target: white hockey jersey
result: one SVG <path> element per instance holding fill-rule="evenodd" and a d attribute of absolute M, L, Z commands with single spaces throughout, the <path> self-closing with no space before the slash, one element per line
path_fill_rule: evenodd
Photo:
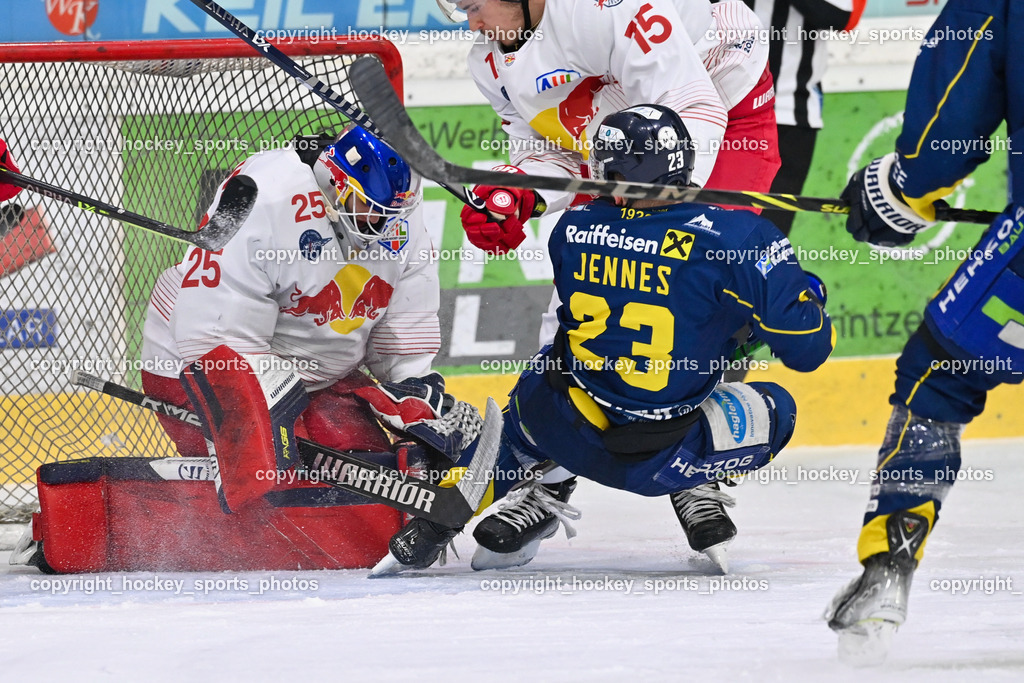
<path fill-rule="evenodd" d="M 238 232 L 222 250 L 210 252 L 190 247 L 182 262 L 161 274 L 151 296 L 144 327 L 143 368 L 159 376 L 176 377 L 184 366 L 224 343 L 239 353 L 270 353 L 295 362 L 296 370 L 310 389 L 321 388 L 365 364 L 380 381 L 397 380 L 427 374 L 441 341 L 438 318 L 439 285 L 421 209 L 415 211 L 391 240 L 375 242 L 363 251 L 350 249 L 351 238 L 339 239 L 325 213 L 322 196 L 311 169 L 293 151 L 285 149 L 256 154 L 238 169 L 257 183 L 258 196 L 253 210 Z"/>
<path fill-rule="evenodd" d="M 740 0 L 712 5 L 707 0 L 549 0 L 532 37 L 518 51 L 505 54 L 497 42 L 480 37 L 469 53 L 469 70 L 475 82 L 502 119 L 512 146 L 510 161 L 527 172 L 542 175 L 579 175 L 597 127 L 605 116 L 634 104 L 660 103 L 677 110 L 699 148 L 693 175 L 694 182 L 703 185 L 710 175 L 728 121 L 727 112 L 754 88 L 767 66 L 768 44 L 756 38 L 761 25 L 755 14 Z M 549 211 L 562 209 L 571 201 L 571 194 L 543 191 Z"/>

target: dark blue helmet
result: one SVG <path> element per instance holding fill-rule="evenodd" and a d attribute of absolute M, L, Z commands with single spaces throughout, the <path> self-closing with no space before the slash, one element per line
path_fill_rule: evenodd
<path fill-rule="evenodd" d="M 615 173 L 627 181 L 686 186 L 690 184 L 695 157 L 695 147 L 682 120 L 675 111 L 663 105 L 643 104 L 611 114 L 603 120 L 594 139 L 590 162 L 594 178 L 609 181 Z"/>
<path fill-rule="evenodd" d="M 314 174 L 321 189 L 330 201 L 344 227 L 360 242 L 367 243 L 387 237 L 389 232 L 398 229 L 399 225 L 417 205 L 420 199 L 418 175 L 412 172 L 406 162 L 386 143 L 358 126 L 352 126 L 343 132 L 337 141 L 323 149 L 314 166 Z M 382 220 L 366 221 L 367 213 Z"/>

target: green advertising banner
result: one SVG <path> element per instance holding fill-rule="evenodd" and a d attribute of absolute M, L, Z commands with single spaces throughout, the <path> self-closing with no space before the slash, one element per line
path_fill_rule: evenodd
<path fill-rule="evenodd" d="M 921 321 L 924 304 L 974 246 L 984 226 L 940 224 L 925 232 L 907 249 L 884 250 L 857 243 L 845 232 L 845 217 L 805 213 L 797 217 L 790 237 L 799 261 L 824 279 L 829 288 L 829 309 L 838 333 L 836 357 L 895 354 Z M 465 243 L 459 218 L 460 204 L 439 188 L 427 189 L 426 200 L 443 204 L 443 237 L 441 241 L 442 329 L 449 334 L 437 363 L 449 372 L 513 371 L 537 349 L 537 331 L 551 291 L 551 271 L 543 249 L 554 222 L 548 219 L 531 221 L 532 235 L 520 249 L 519 259 L 488 259 Z M 838 197 L 850 173 L 892 149 L 902 124 L 905 92 L 829 94 L 825 102 L 825 127 L 819 135 L 812 169 L 803 194 L 822 197 Z M 506 138 L 493 111 L 487 106 L 417 108 L 409 111 L 424 137 L 442 156 L 458 164 L 488 166 L 506 161 L 501 142 Z M 995 137 L 992 159 L 965 181 L 949 200 L 952 205 L 999 211 L 1006 203 L 1006 158 L 1004 133 Z M 509 361 L 500 367 L 494 362 L 500 358 Z"/>

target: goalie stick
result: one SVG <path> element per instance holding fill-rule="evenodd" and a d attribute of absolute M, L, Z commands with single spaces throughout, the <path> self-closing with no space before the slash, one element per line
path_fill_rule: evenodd
<path fill-rule="evenodd" d="M 490 483 L 498 451 L 502 421 L 501 412 L 494 400 L 489 398 L 484 423 L 474 457 L 455 486 L 443 487 L 419 480 L 385 466 L 365 460 L 354 454 L 335 450 L 303 438 L 297 438 L 300 458 L 305 468 L 322 474 L 320 481 L 340 489 L 358 494 L 372 501 L 427 520 L 450 527 L 462 526 L 471 519 L 483 498 Z M 88 388 L 195 426 L 200 425 L 198 416 L 187 410 L 123 386 L 80 371 L 73 371 L 71 378 L 72 384 Z"/>
<path fill-rule="evenodd" d="M 375 135 L 382 135 L 367 114 L 335 92 L 326 84 L 296 62 L 227 10 L 212 0 L 191 0 L 192 4 L 198 7 L 254 49 L 352 121 Z M 464 203 L 479 211 L 485 211 L 485 202 L 470 191 L 463 187 L 455 187 L 446 183 L 443 179 L 431 178 L 442 187 Z M 391 89 L 390 81 L 386 86 Z"/>
<path fill-rule="evenodd" d="M 350 68 L 350 77 L 357 95 L 391 144 L 415 170 L 425 177 L 433 180 L 475 185 L 489 185 L 638 199 L 668 200 L 677 202 L 737 205 L 789 211 L 809 211 L 837 214 L 849 214 L 849 204 L 839 199 L 819 198 L 793 195 L 695 188 L 622 181 L 597 180 L 505 173 L 458 166 L 442 158 L 421 135 L 409 117 L 380 64 L 372 58 L 361 57 Z M 936 220 L 946 221 L 990 224 L 998 214 L 990 211 L 936 207 Z"/>
<path fill-rule="evenodd" d="M 216 211 L 203 228 L 197 231 L 187 231 L 127 210 L 44 182 L 1 167 L 3 181 L 86 211 L 108 217 L 159 234 L 191 244 L 208 251 L 215 251 L 223 247 L 237 232 L 250 213 L 256 200 L 258 189 L 250 177 L 242 175 L 235 176 L 228 180 Z"/>

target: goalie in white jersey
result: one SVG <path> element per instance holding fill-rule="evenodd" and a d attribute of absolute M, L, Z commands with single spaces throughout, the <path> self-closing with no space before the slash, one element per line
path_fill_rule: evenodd
<path fill-rule="evenodd" d="M 220 499 L 223 509 L 233 511 L 270 490 L 253 482 L 251 471 L 242 473 L 243 486 L 232 489 L 228 470 L 234 457 L 241 459 L 234 469 L 273 468 L 284 469 L 288 440 L 277 435 L 288 430 L 335 449 L 388 452 L 392 444 L 364 401 L 391 427 L 399 430 L 421 421 L 439 417 L 454 401 L 444 393 L 444 379 L 430 368 L 441 341 L 438 318 L 439 284 L 432 262 L 432 247 L 421 215 L 419 179 L 392 148 L 361 128 L 348 127 L 337 140 L 300 138 L 307 149 L 294 147 L 255 154 L 234 170 L 255 180 L 259 195 L 249 217 L 224 248 L 213 253 L 192 247 L 181 263 L 162 273 L 153 291 L 144 330 L 143 387 L 148 395 L 211 415 L 223 404 L 226 424 L 244 425 L 231 435 L 210 427 L 223 480 Z M 206 439 L 196 428 L 162 417 L 162 423 L 183 456 L 206 456 Z M 250 433 L 263 429 L 269 409 L 269 448 Z M 246 410 L 250 395 L 257 395 L 255 415 Z M 361 370 L 364 366 L 381 383 L 376 385 Z M 217 395 L 218 382 L 228 393 Z"/>

